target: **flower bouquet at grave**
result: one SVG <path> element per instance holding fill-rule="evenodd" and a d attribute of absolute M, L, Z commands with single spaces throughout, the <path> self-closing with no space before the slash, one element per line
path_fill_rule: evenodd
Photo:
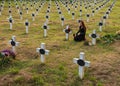
<path fill-rule="evenodd" d="M 10 50 L 2 50 L 4 51 L 0 51 L 0 58 L 4 59 L 7 58 L 11 58 L 15 59 L 16 56 L 14 52 Z"/>

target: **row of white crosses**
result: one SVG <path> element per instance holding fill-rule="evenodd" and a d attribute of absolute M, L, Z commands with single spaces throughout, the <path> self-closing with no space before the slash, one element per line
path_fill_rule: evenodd
<path fill-rule="evenodd" d="M 81 58 L 77 59 L 79 58 L 75 58 L 74 57 L 73 62 L 79 65 L 79 75 L 82 80 L 84 76 L 84 66 L 90 67 L 88 66 L 90 66 L 90 62 L 89 61 L 85 61 L 84 53 L 82 52 L 81 52 L 79 57 Z M 47 50 L 46 51 L 45 44 L 46 43 L 41 43 L 40 47 L 41 46 L 40 48 L 36 48 L 36 53 L 37 51 L 40 55 L 40 59 L 43 64 L 45 62 L 45 58 L 44 55 L 49 55 L 49 52 L 51 51 Z M 10 43 L 12 47 L 12 51 L 16 53 L 16 48 L 15 47 L 19 45 L 19 42 L 16 42 L 15 36 L 12 36 L 12 39 L 8 42 Z"/>
<path fill-rule="evenodd" d="M 94 9 L 92 7 L 92 15 L 93 17 L 96 11 L 97 13 L 99 9 L 100 11 L 101 7 L 102 9 L 103 7 L 104 6 L 109 2 L 107 1 L 102 4 L 103 5 L 98 6 Z M 88 13 L 86 14 L 87 18 L 87 22 L 89 22 L 89 20 L 90 14 Z M 87 5 L 85 8 L 87 9 Z M 91 7 L 91 5 L 88 6 Z"/>
<path fill-rule="evenodd" d="M 115 0 L 107 11 L 105 15 L 103 17 L 103 21 L 100 21 L 99 24 L 99 31 L 102 31 L 102 26 L 105 25 L 105 22 L 108 17 L 109 14 L 112 8 L 116 1 Z M 96 39 L 99 38 L 99 35 L 95 33 L 97 32 L 94 30 L 93 29 L 93 33 L 89 35 L 92 39 L 92 45 L 96 45 Z M 108 1 L 104 3 L 104 4 L 108 2 L 109 0 Z"/>
<path fill-rule="evenodd" d="M 64 24 L 64 17 L 61 18 L 62 23 L 62 27 Z M 32 12 L 33 22 L 34 20 L 35 14 L 33 13 Z M 22 20 L 22 11 L 20 11 L 20 14 Z M 72 16 L 73 14 L 73 20 L 74 18 L 75 13 L 73 11 Z M 47 14 L 46 19 L 47 21 L 49 17 L 49 16 Z M 61 13 L 60 11 L 59 13 Z M 19 8 L 19 7 L 18 6 L 18 8 Z"/>
<path fill-rule="evenodd" d="M 51 2 L 50 0 L 49 4 L 46 14 L 45 19 L 46 17 L 46 24 L 48 24 L 50 16 L 49 15 L 51 6 Z"/>
<path fill-rule="evenodd" d="M 16 42 L 16 36 L 12 36 L 11 40 L 8 42 L 10 43 L 12 47 L 12 50 L 15 54 L 16 52 L 16 46 L 20 45 L 19 44 L 19 42 Z"/>
<path fill-rule="evenodd" d="M 82 51 L 80 54 L 80 58 L 78 59 L 79 58 L 75 58 L 74 57 L 73 62 L 79 65 L 79 75 L 82 80 L 84 76 L 84 66 L 90 67 L 88 66 L 90 66 L 90 62 L 89 61 L 85 61 L 84 53 Z M 45 62 L 45 58 L 44 55 L 49 55 L 49 53 L 50 51 L 45 49 L 45 43 L 41 43 L 41 47 L 40 48 L 36 48 L 36 53 L 37 51 L 40 55 L 40 59 L 43 64 Z M 16 36 L 12 36 L 12 39 L 8 42 L 10 43 L 12 47 L 12 51 L 15 52 L 16 52 L 16 51 L 15 47 L 19 45 L 19 42 L 16 42 L 15 37 Z"/>
<path fill-rule="evenodd" d="M 92 34 L 88 34 L 90 35 L 88 36 L 92 38 L 92 42 L 91 45 L 96 45 L 96 39 L 100 37 L 99 36 L 96 32 L 96 29 L 95 31 L 94 29 Z M 99 31 L 102 31 L 102 27 L 105 23 L 106 17 L 107 19 L 106 15 L 104 16 L 103 17 L 103 21 L 100 21 L 99 24 Z M 110 0 L 106 1 L 103 5 L 103 6 L 109 1 Z"/>
<path fill-rule="evenodd" d="M 28 20 L 25 21 L 26 30 L 26 34 L 28 34 L 28 27 L 30 26 L 30 22 L 29 24 Z M 10 28 L 11 31 L 12 29 L 13 19 L 11 15 L 9 18 Z"/>
<path fill-rule="evenodd" d="M 57 9 L 60 16 L 60 17 L 61 21 L 61 25 L 64 26 L 64 22 L 65 20 L 64 16 L 62 16 L 61 17 L 62 13 L 59 6 L 57 2 L 56 3 Z"/>
<path fill-rule="evenodd" d="M 104 16 L 103 17 L 103 23 L 105 26 L 106 20 L 107 19 L 109 14 L 110 14 L 110 12 L 116 1 L 113 1 L 112 5 L 110 5 L 109 9 L 106 11 Z"/>
<path fill-rule="evenodd" d="M 107 18 L 108 20 L 108 15 L 109 15 L 111 10 L 113 6 L 112 5 L 114 5 L 115 2 L 114 1 L 110 7 L 109 7 L 102 19 L 99 23 L 99 31 L 102 31 L 102 26 L 105 25 L 106 21 Z M 111 6 L 112 6 L 112 7 L 111 8 Z"/>
<path fill-rule="evenodd" d="M 20 8 L 20 7 L 15 0 L 16 6 L 16 7 L 20 16 L 20 19 L 22 19 L 22 14 L 23 14 L 21 10 L 23 8 Z M 10 17 L 12 14 L 11 7 L 11 3 L 9 3 L 9 13 Z M 34 22 L 35 13 L 32 13 L 32 18 Z M 27 12 L 28 14 L 28 7 L 26 7 Z M 39 9 L 36 9 L 37 12 Z M 42 7 L 41 5 L 40 7 Z M 36 14 L 37 16 L 37 13 Z"/>

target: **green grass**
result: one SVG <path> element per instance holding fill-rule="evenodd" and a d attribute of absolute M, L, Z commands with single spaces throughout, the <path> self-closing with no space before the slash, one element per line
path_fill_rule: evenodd
<path fill-rule="evenodd" d="M 9 86 L 7 85 L 14 86 L 119 86 L 120 84 L 120 78 L 119 74 L 120 72 L 119 68 L 120 62 L 120 52 L 119 43 L 120 41 L 118 40 L 108 45 L 102 44 L 104 43 L 101 39 L 97 39 L 97 45 L 93 46 L 90 46 L 84 45 L 84 42 L 74 42 L 72 34 L 76 32 L 77 32 L 78 28 L 77 18 L 78 20 L 80 18 L 79 13 L 80 6 L 78 6 L 78 8 L 75 12 L 71 5 L 68 6 L 71 8 L 71 12 L 73 11 L 76 13 L 74 21 L 72 18 L 71 14 L 69 15 L 65 8 L 65 6 L 64 8 L 60 2 L 59 5 L 63 14 L 65 18 L 65 24 L 62 28 L 61 23 L 61 22 L 54 2 L 52 2 L 50 15 L 50 19 L 48 25 L 50 28 L 48 31 L 48 35 L 45 39 L 43 36 L 43 32 L 42 25 L 44 24 L 45 20 L 45 13 L 47 9 L 48 5 L 48 2 L 45 3 L 36 17 L 34 23 L 32 20 L 31 13 L 35 11 L 35 7 L 31 10 L 29 10 L 29 14 L 27 16 L 26 14 L 26 10 L 22 10 L 23 12 L 23 20 L 20 20 L 20 16 L 18 15 L 17 10 L 13 1 L 12 2 L 12 13 L 14 21 L 13 26 L 13 30 L 9 30 L 9 23 L 7 19 L 9 17 L 8 12 L 8 4 L 7 0 L 4 7 L 4 11 L 2 11 L 2 15 L 0 17 L 0 50 L 7 49 L 11 49 L 11 47 L 8 43 L 8 42 L 11 38 L 12 35 L 16 35 L 16 40 L 21 43 L 20 44 L 16 49 L 17 49 L 17 55 L 16 60 L 9 59 L 11 60 L 7 63 L 8 62 L 1 62 L 1 59 L 0 62 L 1 63 L 5 65 L 1 66 L 0 67 L 0 85 L 5 86 Z M 109 34 L 114 34 L 117 32 L 116 31 L 120 30 L 119 23 L 120 14 L 119 11 L 120 5 L 120 1 L 117 1 L 114 7 L 109 16 L 109 19 L 106 20 L 107 23 L 106 26 L 103 26 L 103 30 L 101 33 L 98 28 L 99 28 L 98 24 L 101 18 L 104 14 L 104 13 L 112 3 L 114 1 L 112 0 L 107 4 L 107 5 L 96 13 L 94 17 L 90 17 L 90 22 L 86 22 L 86 17 L 85 15 L 87 12 L 85 12 L 85 8 L 81 8 L 83 9 L 83 14 L 82 16 L 84 21 L 87 28 L 87 32 L 86 36 L 87 42 L 91 42 L 91 38 L 88 36 L 91 32 L 92 34 L 93 29 L 96 29 L 98 34 L 102 37 Z M 78 65 L 74 64 L 73 62 L 73 58 L 77 57 L 78 58 L 80 52 L 85 52 L 85 59 L 89 61 L 91 61 L 91 67 L 89 68 L 85 68 L 85 76 L 83 80 L 80 80 L 79 76 L 78 75 Z M 40 47 L 40 45 L 42 42 L 46 43 L 46 49 L 50 50 L 50 54 L 47 56 L 45 56 L 45 64 L 40 63 L 40 57 L 38 53 L 36 53 L 36 48 Z M 70 35 L 70 39 L 67 41 L 65 41 L 65 33 L 63 33 L 63 29 L 67 26 L 65 25 L 70 25 L 71 28 L 73 32 Z M 29 34 L 25 34 L 25 28 L 24 23 L 27 18 L 30 21 Z M 91 14 L 91 8 L 87 11 Z M 102 4 L 104 2 L 100 2 L 98 6 Z M 28 6 L 29 8 L 30 6 L 30 2 Z M 3 81 L 2 82 L 3 79 L 7 79 Z M 19 4 L 20 6 L 20 1 Z"/>

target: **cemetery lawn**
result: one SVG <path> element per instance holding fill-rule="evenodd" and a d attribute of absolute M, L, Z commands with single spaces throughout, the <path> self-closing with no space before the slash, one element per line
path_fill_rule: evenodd
<path fill-rule="evenodd" d="M 84 42 L 76 42 L 73 40 L 73 36 L 72 34 L 76 32 L 78 30 L 78 26 L 77 19 L 79 19 L 79 9 L 77 9 L 74 21 L 71 15 L 69 15 L 65 8 L 60 3 L 60 7 L 63 14 L 65 18 L 65 24 L 62 28 L 58 12 L 56 6 L 54 2 L 51 3 L 51 7 L 49 24 L 48 25 L 50 29 L 48 29 L 48 35 L 45 39 L 43 36 L 43 31 L 42 27 L 46 19 L 45 18 L 46 13 L 48 5 L 47 1 L 44 6 L 41 9 L 39 13 L 35 18 L 35 21 L 32 21 L 31 13 L 35 11 L 35 9 L 29 10 L 29 14 L 26 14 L 26 10 L 23 10 L 23 20 L 20 20 L 20 17 L 15 6 L 14 2 L 12 0 L 12 14 L 14 21 L 13 26 L 13 30 L 10 30 L 9 27 L 8 16 L 9 18 L 8 7 L 8 2 L 6 1 L 4 8 L 0 17 L 0 50 L 8 49 L 12 49 L 8 42 L 14 34 L 16 36 L 16 40 L 21 43 L 20 44 L 17 48 L 17 53 L 16 60 L 9 59 L 11 60 L 9 61 L 1 62 L 1 59 L 0 62 L 0 86 L 120 86 L 120 40 L 116 40 L 113 42 L 109 44 L 104 44 L 104 42 L 100 39 L 97 40 L 97 44 L 94 46 L 90 46 L 84 45 Z M 87 28 L 86 41 L 92 41 L 88 34 L 92 33 L 93 29 L 96 29 L 101 38 L 103 36 L 108 34 L 112 34 L 112 35 L 116 34 L 116 31 L 120 30 L 120 1 L 118 0 L 117 1 L 110 14 L 108 19 L 106 20 L 106 24 L 103 28 L 103 32 L 100 32 L 98 28 L 99 28 L 98 24 L 101 18 L 104 14 L 110 5 L 112 4 L 113 0 L 111 0 L 106 6 L 96 13 L 94 17 L 90 17 L 90 22 L 86 22 L 85 11 L 83 11 L 83 19 Z M 87 61 L 91 61 L 91 65 L 89 68 L 85 68 L 85 76 L 83 80 L 80 80 L 79 76 L 78 75 L 78 65 L 74 64 L 73 62 L 73 58 L 77 57 L 78 59 L 80 51 L 81 52 L 85 52 L 85 58 Z M 40 57 L 38 53 L 36 53 L 36 48 L 40 47 L 40 45 L 42 42 L 46 43 L 46 49 L 50 50 L 50 54 L 47 56 L 45 56 L 45 64 L 41 64 Z M 65 34 L 62 30 L 67 26 L 65 25 L 70 25 L 72 32 L 68 41 L 65 41 Z M 25 27 L 24 23 L 27 18 L 30 21 L 29 34 L 25 34 Z M 73 9 L 71 6 L 71 11 L 72 13 Z"/>

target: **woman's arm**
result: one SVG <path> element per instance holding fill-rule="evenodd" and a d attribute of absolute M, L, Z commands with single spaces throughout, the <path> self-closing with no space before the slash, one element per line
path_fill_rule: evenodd
<path fill-rule="evenodd" d="M 81 31 L 80 28 L 76 34 L 77 35 L 82 32 Z"/>

